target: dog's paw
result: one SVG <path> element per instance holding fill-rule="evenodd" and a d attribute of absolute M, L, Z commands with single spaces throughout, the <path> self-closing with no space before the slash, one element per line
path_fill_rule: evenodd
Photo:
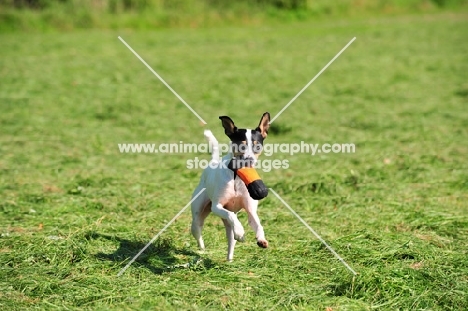
<path fill-rule="evenodd" d="M 266 240 L 257 240 L 257 245 L 262 248 L 267 248 L 268 246 L 268 241 Z"/>
<path fill-rule="evenodd" d="M 245 232 L 243 227 L 239 221 L 237 219 L 237 223 L 234 227 L 233 230 L 234 235 L 234 239 L 239 242 L 244 242 L 245 238 Z"/>
<path fill-rule="evenodd" d="M 238 235 L 234 234 L 234 239 L 239 242 L 244 242 L 245 240 L 245 236 L 244 234 L 240 235 Z"/>

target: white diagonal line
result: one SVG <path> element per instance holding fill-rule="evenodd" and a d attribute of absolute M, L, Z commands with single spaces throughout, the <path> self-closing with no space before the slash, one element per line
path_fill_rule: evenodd
<path fill-rule="evenodd" d="M 290 210 L 294 216 L 295 216 L 312 232 L 337 259 L 349 270 L 355 275 L 357 275 L 357 274 L 344 260 L 340 255 L 336 253 L 334 249 L 329 246 L 326 241 L 319 236 L 317 232 L 308 225 L 291 207 L 276 193 L 273 189 L 269 188 L 270 192 L 271 190 L 275 196 Z"/>
<path fill-rule="evenodd" d="M 302 89 L 295 97 L 291 99 L 289 103 L 285 105 L 281 111 L 269 122 L 270 124 L 278 117 L 307 89 L 324 71 L 342 54 L 353 42 L 356 38 L 355 36 L 339 53 L 335 55 L 335 56 L 318 74 L 304 87 Z"/>
<path fill-rule="evenodd" d="M 191 201 L 170 221 L 167 223 L 165 227 L 148 242 L 130 261 L 125 267 L 121 269 L 119 273 L 118 272 L 117 277 L 120 277 L 133 262 L 151 245 L 168 227 L 179 217 L 194 200 L 206 190 L 206 188 L 203 188 L 197 195 L 193 197 Z"/>
<path fill-rule="evenodd" d="M 125 41 L 119 35 L 118 38 L 136 57 L 154 74 L 171 92 L 189 109 L 205 126 L 207 124 L 191 106 L 185 102 L 185 100 L 175 92 L 165 80 L 147 64 Z"/>

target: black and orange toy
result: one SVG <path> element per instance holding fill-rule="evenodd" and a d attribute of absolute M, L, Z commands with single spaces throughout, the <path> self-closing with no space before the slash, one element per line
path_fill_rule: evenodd
<path fill-rule="evenodd" d="M 235 175 L 239 176 L 242 181 L 244 182 L 251 197 L 255 200 L 260 200 L 268 196 L 268 189 L 257 172 L 255 168 L 251 167 L 244 167 L 237 169 L 233 168 L 231 164 L 229 169 L 233 170 Z"/>

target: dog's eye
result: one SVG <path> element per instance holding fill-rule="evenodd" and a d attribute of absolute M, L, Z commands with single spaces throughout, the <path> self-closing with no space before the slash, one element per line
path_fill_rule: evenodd
<path fill-rule="evenodd" d="M 247 151 L 248 147 L 248 145 L 244 142 L 243 142 L 239 144 L 239 151 L 243 153 L 245 153 Z"/>
<path fill-rule="evenodd" d="M 263 148 L 262 144 L 255 142 L 254 141 L 253 152 L 256 154 L 261 153 L 261 152 Z"/>

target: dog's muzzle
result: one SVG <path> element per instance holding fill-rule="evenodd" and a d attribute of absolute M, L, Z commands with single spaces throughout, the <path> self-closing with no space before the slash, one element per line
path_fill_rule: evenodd
<path fill-rule="evenodd" d="M 253 168 L 255 165 L 255 159 L 253 158 L 245 158 L 245 157 L 241 155 L 242 156 L 237 156 L 232 158 L 228 166 L 232 171 L 244 168 Z"/>
<path fill-rule="evenodd" d="M 268 189 L 256 171 L 252 164 L 244 162 L 247 160 L 237 159 L 239 158 L 234 158 L 229 162 L 228 168 L 234 172 L 235 176 L 239 176 L 246 186 L 250 196 L 255 200 L 260 200 L 264 198 L 268 195 Z"/>

